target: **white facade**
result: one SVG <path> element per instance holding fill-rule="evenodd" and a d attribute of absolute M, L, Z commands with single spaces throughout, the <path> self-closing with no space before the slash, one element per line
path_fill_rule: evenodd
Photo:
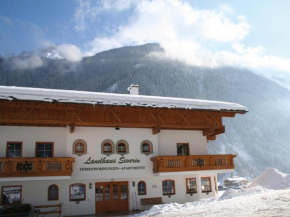
<path fill-rule="evenodd" d="M 73 173 L 71 177 L 41 177 L 9 178 L 0 178 L 0 187 L 22 185 L 22 202 L 36 205 L 40 205 L 62 203 L 64 216 L 70 215 L 91 214 L 95 213 L 95 182 L 107 182 L 128 181 L 129 193 L 129 210 L 138 209 L 144 209 L 140 203 L 140 198 L 162 197 L 163 202 L 167 203 L 174 202 L 182 203 L 197 200 L 203 198 L 212 197 L 216 196 L 216 190 L 215 181 L 217 177 L 217 173 L 224 172 L 229 172 L 232 170 L 222 170 L 164 173 L 153 174 L 153 164 L 149 159 L 155 156 L 177 156 L 177 143 L 188 143 L 189 147 L 190 155 L 207 155 L 207 142 L 201 131 L 183 130 L 161 130 L 161 132 L 155 135 L 152 134 L 152 129 L 124 128 L 117 130 L 115 128 L 89 127 L 75 127 L 74 132 L 70 133 L 69 127 L 65 128 L 59 127 L 38 127 L 16 126 L 0 126 L 0 157 L 6 157 L 6 144 L 10 141 L 14 141 L 23 142 L 22 153 L 22 157 L 35 157 L 35 148 L 36 142 L 54 142 L 54 157 L 75 157 L 75 162 L 73 165 Z M 111 140 L 115 145 L 120 140 L 124 140 L 129 144 L 128 153 L 123 156 L 115 153 L 108 156 L 102 153 L 101 145 L 104 140 Z M 69 186 L 75 183 L 81 183 L 86 185 L 86 200 L 78 203 L 69 200 L 70 191 Z M 175 180 L 175 194 L 170 197 L 162 195 L 162 181 L 167 179 Z M 87 154 L 80 156 L 73 154 L 73 143 L 79 139 L 84 140 L 87 145 Z M 59 201 L 48 201 L 48 187 L 53 184 L 59 186 Z M 186 178 L 196 178 L 197 186 L 197 192 L 191 195 L 186 193 Z M 210 177 L 211 181 L 211 193 L 201 193 L 201 177 Z M 145 140 L 152 142 L 153 148 L 152 153 L 148 155 L 141 153 L 141 143 Z M 89 164 L 85 164 L 90 157 L 93 160 L 99 160 L 103 158 L 110 159 L 115 159 L 117 163 Z M 137 186 L 139 181 L 145 181 L 147 191 L 146 195 L 138 195 L 138 191 Z M 126 159 L 140 160 L 140 162 L 132 163 L 119 163 L 122 156 Z M 88 188 L 92 182 L 92 189 Z"/>

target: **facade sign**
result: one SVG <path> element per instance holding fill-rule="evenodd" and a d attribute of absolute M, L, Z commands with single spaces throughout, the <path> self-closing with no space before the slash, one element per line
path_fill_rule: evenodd
<path fill-rule="evenodd" d="M 90 157 L 89 157 L 87 161 L 83 164 L 104 164 L 117 163 L 121 164 L 126 163 L 140 163 L 140 159 L 134 158 L 136 159 L 127 159 L 124 157 L 120 157 L 118 161 L 115 159 L 108 159 L 105 157 L 102 158 L 98 160 L 95 160 Z"/>
<path fill-rule="evenodd" d="M 84 161 L 84 164 L 125 164 L 140 163 L 140 159 L 137 158 L 133 159 L 126 159 L 125 157 L 121 157 L 118 159 L 109 159 L 105 157 L 104 157 L 100 159 L 92 159 L 90 156 L 85 163 Z M 145 170 L 145 166 L 116 166 L 114 167 L 94 167 L 84 168 L 80 168 L 80 171 L 107 171 L 126 170 Z"/>

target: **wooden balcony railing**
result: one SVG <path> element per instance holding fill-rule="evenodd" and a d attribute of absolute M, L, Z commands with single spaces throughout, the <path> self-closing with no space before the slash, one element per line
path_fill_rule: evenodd
<path fill-rule="evenodd" d="M 151 158 L 151 161 L 153 161 L 153 173 L 168 172 L 192 171 L 210 170 L 229 169 L 234 169 L 234 163 L 233 158 L 237 157 L 235 155 L 192 155 L 188 156 L 159 156 Z"/>
<path fill-rule="evenodd" d="M 38 158 L 31 157 L 27 158 L 0 158 L 0 178 L 15 177 L 26 177 L 49 176 L 71 176 L 73 169 L 72 165 L 75 160 L 74 158 L 65 157 L 43 158 Z"/>

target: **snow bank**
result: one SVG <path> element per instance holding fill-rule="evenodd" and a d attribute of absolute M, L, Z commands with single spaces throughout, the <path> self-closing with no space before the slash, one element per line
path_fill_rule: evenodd
<path fill-rule="evenodd" d="M 217 199 L 213 198 L 208 198 L 210 199 L 199 200 L 201 201 L 189 202 L 184 204 L 174 203 L 159 205 L 155 205 L 148 210 L 145 211 L 140 213 L 141 214 L 135 214 L 134 216 L 138 217 L 141 216 L 153 216 L 161 214 L 172 213 L 170 214 L 176 213 L 176 215 L 181 212 L 185 210 L 189 211 L 195 209 L 195 207 L 202 205 L 206 205 L 206 204 L 218 201 Z"/>
<path fill-rule="evenodd" d="M 273 189 L 275 190 L 284 189 L 288 187 L 290 187 L 290 174 L 285 174 L 281 172 L 277 169 L 273 168 L 267 168 L 264 172 L 263 174 L 258 177 L 252 182 L 248 188 L 255 188 L 259 186 L 260 187 L 268 189 Z"/>
<path fill-rule="evenodd" d="M 242 217 L 249 216 L 275 216 L 279 214 L 282 214 L 278 216 L 285 216 L 284 213 L 290 213 L 289 203 L 290 199 L 289 189 L 282 191 L 273 191 L 284 189 L 290 186 L 290 174 L 285 174 L 274 168 L 267 168 L 262 175 L 256 178 L 248 188 L 244 189 L 227 189 L 219 199 L 211 198 L 193 202 L 189 202 L 184 204 L 173 203 L 161 205 L 156 205 L 148 210 L 134 216 L 175 216 L 219 216 L 223 217 L 242 216 Z M 281 203 L 285 204 L 285 208 L 281 208 Z M 283 197 L 279 196 L 283 194 Z"/>
<path fill-rule="evenodd" d="M 242 189 L 230 189 L 226 190 L 223 194 L 219 199 L 220 200 L 231 199 L 237 197 L 243 196 L 247 196 L 261 193 L 267 191 L 267 190 L 259 186 L 254 187 L 256 188 L 246 189 L 248 188 Z"/>

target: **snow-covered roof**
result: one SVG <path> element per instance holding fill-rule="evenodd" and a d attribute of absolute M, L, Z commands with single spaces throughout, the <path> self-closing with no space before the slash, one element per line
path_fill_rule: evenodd
<path fill-rule="evenodd" d="M 0 86 L 0 100 L 8 100 L 33 101 L 50 102 L 71 103 L 101 105 L 116 105 L 123 106 L 142 107 L 165 108 L 175 108 L 182 109 L 203 110 L 227 111 L 242 112 L 246 112 L 247 108 L 241 105 L 234 103 L 217 101 L 201 100 L 197 99 L 175 98 L 154 96 L 140 95 L 119 94 L 95 92 L 76 91 L 64 90 L 48 89 L 4 86 Z"/>

